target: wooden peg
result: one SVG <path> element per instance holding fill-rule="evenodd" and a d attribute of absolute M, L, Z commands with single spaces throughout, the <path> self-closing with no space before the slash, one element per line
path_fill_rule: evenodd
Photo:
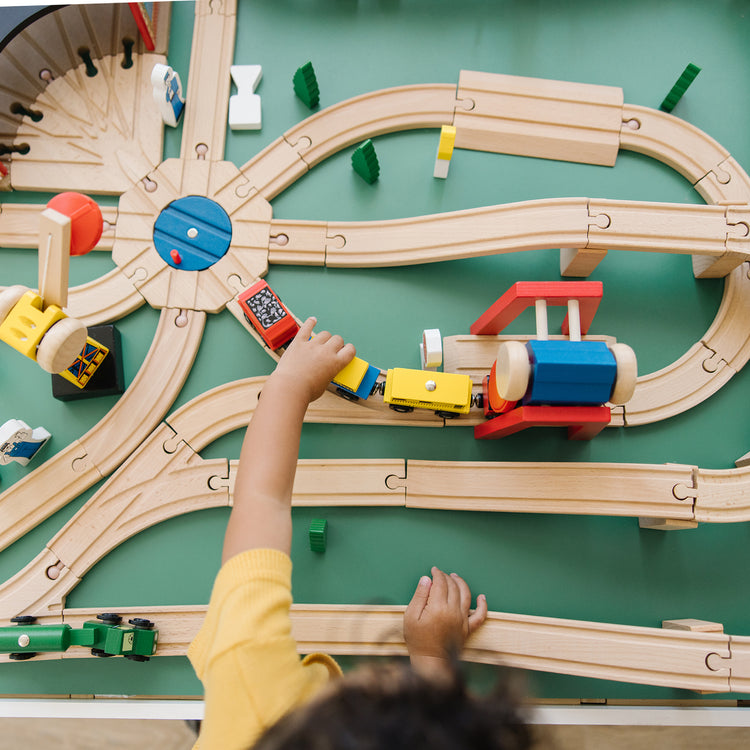
<path fill-rule="evenodd" d="M 39 292 L 45 307 L 53 304 L 63 309 L 67 304 L 70 248 L 72 219 L 67 216 L 53 209 L 48 208 L 41 212 L 39 235 Z"/>
<path fill-rule="evenodd" d="M 719 623 L 695 619 L 680 619 L 678 620 L 666 620 L 662 621 L 662 628 L 669 629 L 690 631 L 691 632 L 711 632 L 724 633 L 723 624 Z"/>

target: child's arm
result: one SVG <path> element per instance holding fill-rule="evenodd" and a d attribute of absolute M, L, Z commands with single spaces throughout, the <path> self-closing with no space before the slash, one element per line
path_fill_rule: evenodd
<path fill-rule="evenodd" d="M 234 491 L 234 502 L 225 537 L 222 562 L 245 550 L 256 548 L 273 548 L 289 554 L 291 546 L 291 501 L 302 423 L 308 405 L 322 395 L 329 382 L 355 355 L 354 345 L 344 343 L 341 337 L 322 332 L 309 341 L 316 319 L 310 317 L 302 326 L 266 383 L 247 430 L 242 447 Z"/>
<path fill-rule="evenodd" d="M 422 577 L 404 616 L 404 634 L 412 665 L 415 670 L 427 676 L 440 678 L 449 676 L 467 638 L 485 621 L 487 614 L 486 597 L 481 593 L 477 598 L 477 609 L 471 612 L 471 592 L 465 581 L 455 573 L 448 575 L 434 566 L 431 570 L 432 580 L 427 575 Z"/>

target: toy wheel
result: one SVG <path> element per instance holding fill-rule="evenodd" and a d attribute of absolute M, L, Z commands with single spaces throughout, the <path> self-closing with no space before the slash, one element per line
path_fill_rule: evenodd
<path fill-rule="evenodd" d="M 119 625 L 122 621 L 122 617 L 115 613 L 103 613 L 96 616 L 98 620 L 100 620 L 108 624 Z"/>
<path fill-rule="evenodd" d="M 37 656 L 37 652 L 18 652 L 14 653 L 11 653 L 8 655 L 10 660 L 21 661 L 28 660 Z"/>
<path fill-rule="evenodd" d="M 141 655 L 135 654 L 125 655 L 126 659 L 137 662 L 145 662 L 149 661 L 149 657 Z"/>
<path fill-rule="evenodd" d="M 26 625 L 35 623 L 37 618 L 34 616 L 26 615 L 22 615 L 11 618 L 11 623 L 22 625 Z"/>
<path fill-rule="evenodd" d="M 106 653 L 104 650 L 96 648 L 92 648 L 90 653 L 94 656 L 103 658 L 107 658 L 113 656 L 113 654 Z"/>
<path fill-rule="evenodd" d="M 454 419 L 458 417 L 458 413 L 441 410 L 436 410 L 435 413 L 438 417 L 446 419 Z"/>
<path fill-rule="evenodd" d="M 505 341 L 499 345 L 495 371 L 495 386 L 500 397 L 507 401 L 519 401 L 524 395 L 528 387 L 531 375 L 531 365 L 526 347 L 523 343 L 516 341 Z"/>
<path fill-rule="evenodd" d="M 414 411 L 413 407 L 397 404 L 389 404 L 389 408 L 398 413 L 410 413 Z"/>
<path fill-rule="evenodd" d="M 127 621 L 138 629 L 153 629 L 154 623 L 148 619 L 140 618 L 134 618 Z"/>
<path fill-rule="evenodd" d="M 87 337 L 87 329 L 82 322 L 74 318 L 67 317 L 55 323 L 45 334 L 37 350 L 37 363 L 46 371 L 53 374 L 62 372 L 73 363 L 84 347 Z"/>
<path fill-rule="evenodd" d="M 26 287 L 19 285 L 14 285 L 0 292 L 0 325 L 4 321 L 14 306 L 29 289 Z"/>
<path fill-rule="evenodd" d="M 355 402 L 359 401 L 359 397 L 355 394 L 342 388 L 338 387 L 336 389 L 336 394 L 348 401 Z"/>
<path fill-rule="evenodd" d="M 616 343 L 609 347 L 615 359 L 616 365 L 616 375 L 610 399 L 611 403 L 617 405 L 625 404 L 633 395 L 636 386 L 637 376 L 637 361 L 635 353 L 631 347 L 622 343 Z"/>

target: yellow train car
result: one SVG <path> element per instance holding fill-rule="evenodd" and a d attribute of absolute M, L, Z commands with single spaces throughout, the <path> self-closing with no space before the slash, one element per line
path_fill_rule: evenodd
<path fill-rule="evenodd" d="M 401 412 L 411 412 L 414 408 L 433 409 L 439 417 L 452 418 L 469 412 L 472 400 L 472 382 L 470 377 L 466 375 L 399 368 L 388 369 L 385 383 L 384 400 L 393 410 Z"/>

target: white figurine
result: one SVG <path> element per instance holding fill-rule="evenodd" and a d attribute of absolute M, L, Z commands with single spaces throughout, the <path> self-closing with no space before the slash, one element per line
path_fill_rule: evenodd
<path fill-rule="evenodd" d="M 176 127 L 184 109 L 185 104 L 179 75 L 169 66 L 162 64 L 155 64 L 152 70 L 151 81 L 153 88 L 153 96 L 163 120 L 169 126 Z"/>
<path fill-rule="evenodd" d="M 22 420 L 10 419 L 0 426 L 0 465 L 6 465 L 14 460 L 25 467 L 44 444 L 50 439 L 51 435 L 46 429 L 39 427 L 33 429 Z"/>
<path fill-rule="evenodd" d="M 262 67 L 258 65 L 232 65 L 230 69 L 231 76 L 237 88 L 237 94 L 231 96 L 229 102 L 228 122 L 231 130 L 257 130 L 261 128 L 261 97 L 254 93 L 262 77 Z"/>

